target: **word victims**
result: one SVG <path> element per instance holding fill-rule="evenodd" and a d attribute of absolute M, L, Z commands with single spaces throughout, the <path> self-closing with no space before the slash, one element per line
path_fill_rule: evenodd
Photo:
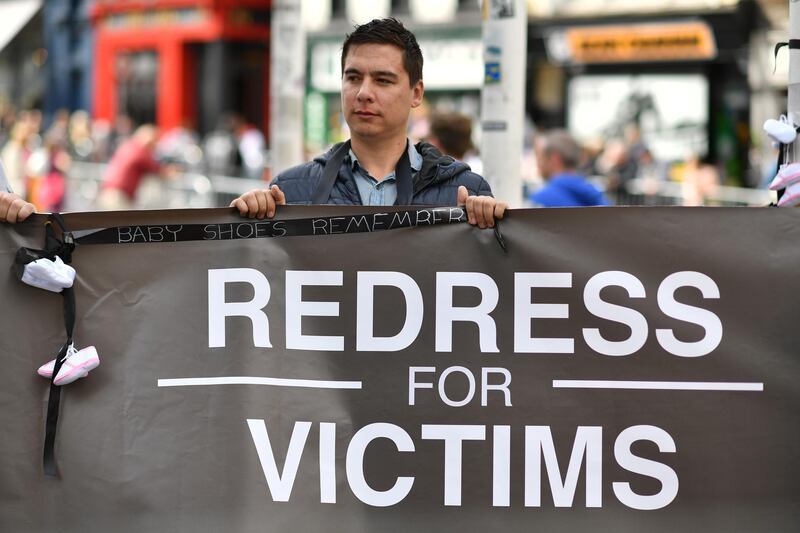
<path fill-rule="evenodd" d="M 524 427 L 524 466 L 522 487 L 525 507 L 540 507 L 551 504 L 543 499 L 542 486 L 545 472 L 554 507 L 573 507 L 579 478 L 583 474 L 585 489 L 583 501 L 586 508 L 602 508 L 603 462 L 603 428 L 599 426 L 578 426 L 565 470 L 559 465 L 550 426 L 529 425 Z M 421 440 L 441 441 L 443 449 L 443 502 L 445 506 L 462 506 L 462 470 L 464 461 L 484 460 L 491 463 L 492 507 L 509 507 L 511 498 L 511 427 L 507 425 L 469 425 L 421 424 Z M 676 453 L 675 442 L 666 431 L 650 424 L 627 427 L 614 439 L 613 454 L 618 465 L 628 472 L 660 481 L 660 490 L 653 494 L 638 494 L 624 476 L 610 483 L 616 499 L 627 507 L 638 510 L 655 510 L 668 506 L 678 494 L 679 482 L 676 472 L 666 464 L 636 455 L 632 450 L 642 442 L 654 443 L 660 453 Z M 353 495 L 368 506 L 385 507 L 399 504 L 410 494 L 415 482 L 415 476 L 397 476 L 389 489 L 375 488 L 366 480 L 364 459 L 369 445 L 378 439 L 389 439 L 399 453 L 415 453 L 415 443 L 407 431 L 395 424 L 378 422 L 366 425 L 355 432 L 347 445 L 345 464 L 346 479 Z M 273 450 L 266 421 L 262 419 L 248 419 L 247 423 L 272 500 L 288 503 L 313 424 L 309 421 L 296 421 L 286 450 Z M 319 453 L 304 456 L 318 459 L 320 503 L 333 504 L 337 503 L 336 450 L 342 442 L 335 423 L 318 423 Z M 491 439 L 491 454 L 487 454 L 480 446 Z M 281 471 L 275 456 L 284 458 Z"/>

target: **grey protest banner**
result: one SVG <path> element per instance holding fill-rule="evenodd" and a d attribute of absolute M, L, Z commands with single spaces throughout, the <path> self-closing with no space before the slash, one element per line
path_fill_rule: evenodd
<path fill-rule="evenodd" d="M 0 393 L 0 530 L 5 531 L 642 531 L 793 531 L 799 522 L 800 460 L 796 452 L 800 406 L 797 306 L 800 284 L 800 214 L 796 210 L 647 208 L 512 210 L 501 226 L 505 252 L 493 231 L 473 228 L 452 212 L 415 218 L 408 228 L 374 208 L 282 208 L 281 220 L 328 221 L 316 235 L 283 236 L 277 223 L 249 230 L 228 210 L 70 214 L 64 220 L 78 238 L 85 229 L 114 228 L 122 244 L 79 244 L 74 252 L 77 347 L 96 345 L 102 363 L 86 377 L 63 387 L 56 445 L 60 477 L 43 476 L 42 457 L 48 382 L 35 373 L 65 342 L 60 296 L 19 282 L 10 267 L 18 247 L 42 247 L 42 220 L 0 228 L 0 256 L 9 267 L 0 283 L 4 307 L 0 342 L 5 381 Z M 198 225 L 197 240 L 170 238 Z"/>

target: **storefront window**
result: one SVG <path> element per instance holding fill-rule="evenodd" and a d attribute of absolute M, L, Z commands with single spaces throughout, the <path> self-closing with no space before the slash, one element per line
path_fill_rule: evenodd
<path fill-rule="evenodd" d="M 116 69 L 116 77 L 118 89 L 118 109 L 120 114 L 124 114 L 131 118 L 134 124 L 155 123 L 156 119 L 156 86 L 158 62 L 156 51 L 134 52 L 122 53 L 117 56 Z"/>

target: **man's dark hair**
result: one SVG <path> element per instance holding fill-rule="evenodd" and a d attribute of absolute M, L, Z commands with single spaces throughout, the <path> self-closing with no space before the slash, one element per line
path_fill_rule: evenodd
<path fill-rule="evenodd" d="M 351 46 L 367 44 L 386 44 L 394 46 L 403 51 L 403 64 L 409 76 L 411 87 L 422 79 L 423 59 L 421 51 L 414 34 L 405 28 L 402 23 L 394 18 L 386 18 L 384 19 L 375 19 L 364 24 L 355 26 L 354 31 L 346 36 L 342 49 L 341 60 L 341 67 L 344 72 L 346 56 Z"/>

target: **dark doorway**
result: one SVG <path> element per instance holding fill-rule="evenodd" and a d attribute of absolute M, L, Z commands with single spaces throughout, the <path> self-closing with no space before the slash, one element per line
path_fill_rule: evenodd
<path fill-rule="evenodd" d="M 204 135 L 220 127 L 229 113 L 237 113 L 260 129 L 264 129 L 264 104 L 267 86 L 264 73 L 268 59 L 267 46 L 262 43 L 216 42 L 193 45 L 196 54 L 198 67 L 197 85 L 197 123 L 200 134 Z"/>
<path fill-rule="evenodd" d="M 129 116 L 134 124 L 156 123 L 156 89 L 158 66 L 158 59 L 155 51 L 138 51 L 118 54 L 115 67 L 118 91 L 118 114 Z"/>

